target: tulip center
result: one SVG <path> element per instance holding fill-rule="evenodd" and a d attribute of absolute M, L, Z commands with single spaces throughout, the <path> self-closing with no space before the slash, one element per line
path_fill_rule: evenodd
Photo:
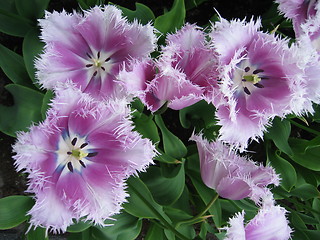
<path fill-rule="evenodd" d="M 71 151 L 71 155 L 78 159 L 79 160 L 88 156 L 88 153 L 85 152 L 80 149 L 75 149 Z"/>
<path fill-rule="evenodd" d="M 92 54 L 86 53 L 86 54 L 88 58 L 86 61 L 86 68 L 92 72 L 92 76 L 94 77 L 98 75 L 100 76 L 104 73 L 102 72 L 109 72 L 111 68 L 112 65 L 111 64 L 112 62 L 110 57 L 109 54 L 105 53 L 102 53 L 99 51 L 94 54 Z"/>
<path fill-rule="evenodd" d="M 76 137 L 72 138 L 72 140 L 68 137 L 65 139 L 63 144 L 62 142 L 58 151 L 58 154 L 60 161 L 58 160 L 62 166 L 66 166 L 68 170 L 72 173 L 76 170 L 80 172 L 82 168 L 86 168 L 89 163 L 90 165 L 90 158 L 95 157 L 98 153 L 89 148 L 90 144 L 84 140 L 86 139 Z"/>
<path fill-rule="evenodd" d="M 251 95 L 252 92 L 265 87 L 264 84 L 264 80 L 267 80 L 268 78 L 265 74 L 264 69 L 259 68 L 255 68 L 248 60 L 244 60 L 237 66 L 237 70 L 234 72 L 233 76 L 233 80 L 238 93 L 243 93 L 246 95 Z"/>

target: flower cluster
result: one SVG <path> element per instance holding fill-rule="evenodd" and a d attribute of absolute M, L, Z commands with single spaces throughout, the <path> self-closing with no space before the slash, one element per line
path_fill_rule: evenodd
<path fill-rule="evenodd" d="M 14 157 L 17 170 L 23 170 L 30 175 L 28 192 L 35 194 L 36 203 L 29 212 L 31 226 L 42 226 L 55 232 L 66 231 L 67 227 L 80 219 L 104 226 L 104 221 L 119 212 L 127 194 L 125 190 L 125 181 L 128 177 L 146 169 L 156 155 L 155 147 L 149 139 L 143 139 L 133 128 L 128 100 L 121 93 L 121 86 L 115 83 L 120 67 L 130 60 L 145 58 L 154 48 L 154 39 L 153 28 L 149 25 L 143 26 L 136 22 L 128 23 L 121 15 L 121 11 L 112 5 L 101 8 L 95 7 L 83 15 L 62 13 L 46 13 L 46 19 L 39 21 L 42 28 L 42 39 L 46 42 L 45 51 L 36 62 L 38 81 L 45 88 L 53 89 L 55 95 L 43 122 L 36 126 L 31 126 L 29 132 L 18 133 L 18 139 L 13 148 L 16 153 Z"/>
<path fill-rule="evenodd" d="M 35 194 L 36 203 L 30 211 L 32 225 L 45 227 L 55 232 L 64 231 L 75 220 L 83 219 L 104 226 L 104 220 L 119 212 L 126 197 L 125 181 L 128 177 L 146 169 L 156 155 L 155 147 L 149 139 L 143 138 L 134 129 L 129 105 L 133 98 L 139 98 L 153 115 L 167 108 L 179 110 L 203 100 L 215 107 L 215 116 L 220 126 L 218 138 L 210 143 L 199 134 L 195 134 L 190 138 L 197 143 L 202 181 L 224 198 L 235 200 L 250 198 L 261 208 L 255 218 L 244 226 L 244 211 L 230 220 L 230 225 L 227 229 L 227 239 L 289 239 L 291 231 L 283 208 L 275 204 L 268 185 L 279 185 L 280 178 L 271 167 L 257 164 L 243 155 L 239 157 L 238 152 L 245 153 L 250 142 L 260 140 L 273 119 L 277 116 L 282 118 L 291 113 L 298 115 L 313 112 L 312 103 L 320 103 L 320 83 L 317 79 L 320 73 L 319 56 L 320 17 L 318 1 L 278 1 L 279 8 L 287 17 L 292 18 L 298 41 L 290 46 L 286 39 L 282 39 L 274 34 L 261 31 L 261 19 L 227 21 L 222 18 L 210 25 L 207 32 L 195 25 L 186 24 L 179 30 L 167 36 L 157 58 L 152 58 L 151 54 L 156 48 L 155 30 L 151 24 L 142 25 L 136 21 L 130 22 L 121 16 L 121 11 L 113 6 L 95 7 L 81 14 L 61 12 L 46 13 L 45 19 L 40 20 L 41 38 L 45 43 L 44 51 L 36 61 L 38 83 L 44 88 L 53 90 L 55 94 L 44 121 L 36 126 L 31 126 L 28 133 L 19 133 L 14 149 L 17 169 L 28 173 L 30 181 L 28 191 Z M 270 218 L 276 223 L 277 227 L 270 231 Z M 55 212 L 50 212 L 53 205 Z"/>

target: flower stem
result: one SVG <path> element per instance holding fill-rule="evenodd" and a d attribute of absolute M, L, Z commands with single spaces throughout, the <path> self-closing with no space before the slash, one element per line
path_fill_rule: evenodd
<path fill-rule="evenodd" d="M 219 196 L 220 195 L 216 194 L 207 205 L 205 209 L 200 212 L 200 213 L 193 217 L 189 219 L 181 221 L 176 224 L 176 228 L 180 226 L 181 224 L 194 223 L 199 222 L 199 220 L 202 220 L 203 215 L 208 211 L 218 198 Z"/>
<path fill-rule="evenodd" d="M 310 128 L 298 123 L 295 121 L 291 119 L 289 119 L 290 123 L 291 123 L 296 126 L 308 132 L 319 136 L 320 134 L 320 132 Z"/>

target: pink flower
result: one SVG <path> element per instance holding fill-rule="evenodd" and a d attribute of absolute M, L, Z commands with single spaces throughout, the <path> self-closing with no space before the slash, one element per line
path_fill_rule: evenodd
<path fill-rule="evenodd" d="M 219 92 L 218 97 L 212 100 L 217 109 L 217 117 L 220 125 L 222 126 L 220 130 L 220 139 L 229 143 L 243 151 L 247 146 L 249 140 L 257 140 L 263 136 L 263 133 L 271 120 L 276 116 L 282 117 L 292 112 L 292 98 L 297 104 L 298 100 L 303 101 L 305 90 L 301 85 L 300 76 L 303 75 L 303 70 L 297 66 L 297 60 L 292 51 L 288 46 L 286 41 L 280 39 L 275 36 L 264 33 L 258 30 L 260 26 L 260 19 L 256 23 L 252 20 L 248 22 L 236 20 L 229 22 L 222 18 L 221 21 L 215 24 L 210 35 L 212 39 L 212 45 L 219 55 L 220 68 Z M 301 113 L 303 107 L 301 106 L 296 111 Z M 300 88 L 299 92 L 295 91 Z"/>
<path fill-rule="evenodd" d="M 215 189 L 218 194 L 222 197 L 234 200 L 238 200 L 249 197 L 257 203 L 266 196 L 270 194 L 270 190 L 265 187 L 270 184 L 279 185 L 279 177 L 271 167 L 265 167 L 261 165 L 257 166 L 254 162 L 244 157 L 238 156 L 231 148 L 219 141 L 209 143 L 206 139 L 204 139 L 199 135 L 194 135 L 189 139 L 196 142 L 199 154 L 201 176 L 204 183 L 210 188 Z"/>
<path fill-rule="evenodd" d="M 98 98 L 115 97 L 120 91 L 115 80 L 122 64 L 128 62 L 133 58 L 141 59 L 148 56 L 154 49 L 156 40 L 154 33 L 154 29 L 150 24 L 143 26 L 136 21 L 129 23 L 126 19 L 121 16 L 121 11 L 114 6 L 109 5 L 102 7 L 95 7 L 89 11 L 85 11 L 84 15 L 76 13 L 70 14 L 63 12 L 46 13 L 46 18 L 39 21 L 42 29 L 41 37 L 45 44 L 45 51 L 36 62 L 37 76 L 41 85 L 45 88 L 51 89 L 60 82 L 72 81 L 84 92 L 89 93 L 93 96 Z"/>
<path fill-rule="evenodd" d="M 316 0 L 275 0 L 275 2 L 279 4 L 278 8 L 285 16 L 286 17 L 292 20 L 294 29 L 295 30 L 296 38 L 300 36 L 302 32 L 301 25 L 307 21 L 309 19 L 315 16 L 318 11 L 320 3 Z"/>
<path fill-rule="evenodd" d="M 259 211 L 256 216 L 245 225 L 244 224 L 244 212 L 236 214 L 237 215 L 229 220 L 230 227 L 227 227 L 227 234 L 225 240 L 255 240 L 259 239 L 268 240 L 288 240 L 292 231 L 288 224 L 288 221 L 285 216 L 287 211 L 283 208 L 279 206 L 272 205 L 270 206 L 263 206 Z"/>
<path fill-rule="evenodd" d="M 213 83 L 217 76 L 217 59 L 214 50 L 210 49 L 205 39 L 205 34 L 197 26 L 188 24 L 181 29 L 167 37 L 167 45 L 163 48 L 159 59 L 155 62 L 151 60 L 135 61 L 131 64 L 130 70 L 124 70 L 120 72 L 119 79 L 124 85 L 128 92 L 137 96 L 144 102 L 148 109 L 154 112 L 166 104 L 170 108 L 178 110 L 191 105 L 203 99 L 208 95 L 212 96 L 213 88 Z"/>
<path fill-rule="evenodd" d="M 17 141 L 13 147 L 15 154 L 14 158 L 18 171 L 25 169 L 25 172 L 29 174 L 29 186 L 28 191 L 35 194 L 36 203 L 29 213 L 31 217 L 30 223 L 34 226 L 42 226 L 55 232 L 65 231 L 68 226 L 73 223 L 72 219 L 90 221 L 97 224 L 104 225 L 104 220 L 119 212 L 126 196 L 124 181 L 131 175 L 143 170 L 151 163 L 155 153 L 155 149 L 150 140 L 140 138 L 139 134 L 133 130 L 132 122 L 128 119 L 130 112 L 125 101 L 118 100 L 114 102 L 110 101 L 106 103 L 98 102 L 72 85 L 56 87 L 56 95 L 47 114 L 46 120 L 38 125 L 31 127 L 29 132 L 22 132 L 18 134 Z"/>

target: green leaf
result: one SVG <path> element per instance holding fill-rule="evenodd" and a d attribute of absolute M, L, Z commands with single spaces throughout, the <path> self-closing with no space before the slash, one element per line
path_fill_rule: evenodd
<path fill-rule="evenodd" d="M 181 124 L 184 128 L 190 128 L 191 126 L 195 126 L 199 128 L 199 130 L 204 128 L 208 128 L 215 125 L 217 121 L 216 122 L 215 115 L 215 109 L 213 105 L 208 103 L 203 100 L 190 106 L 182 109 L 179 112 L 179 116 Z"/>
<path fill-rule="evenodd" d="M 139 20 L 142 24 L 146 24 L 151 21 L 155 21 L 155 17 L 151 9 L 145 5 L 140 3 L 135 3 L 136 9 L 135 11 L 119 6 L 118 6 L 122 11 L 124 16 L 126 16 L 128 20 L 132 21 L 135 19 Z"/>
<path fill-rule="evenodd" d="M 0 230 L 2 230 L 12 228 L 17 226 L 23 222 L 27 220 L 28 217 L 26 216 L 27 212 L 31 209 L 34 203 L 34 202 L 31 197 L 25 196 L 20 196 L 16 195 L 18 196 L 11 196 L 0 199 Z"/>
<path fill-rule="evenodd" d="M 154 223 L 150 223 L 150 226 L 148 228 L 147 235 L 146 233 L 145 240 L 152 240 L 159 239 L 163 240 L 168 239 L 165 236 L 163 229 L 156 224 Z"/>
<path fill-rule="evenodd" d="M 136 239 L 139 234 L 141 230 L 142 225 L 142 221 L 135 217 L 125 212 L 119 214 L 112 217 L 112 218 L 116 219 L 114 221 L 110 220 L 108 220 L 104 223 L 108 224 L 112 224 L 112 225 L 104 227 L 92 227 L 92 239 L 96 239 L 98 240 L 102 239 L 117 240 L 121 240 L 125 239 L 128 240 L 132 240 Z"/>
<path fill-rule="evenodd" d="M 183 157 L 187 154 L 187 149 L 181 140 L 169 131 L 166 127 L 160 115 L 155 115 L 155 120 L 157 124 L 161 131 L 162 135 L 163 145 L 165 153 L 171 156 L 172 157 L 179 159 Z"/>
<path fill-rule="evenodd" d="M 171 32 L 175 32 L 176 30 L 181 28 L 184 23 L 186 12 L 184 2 L 184 0 L 174 0 L 173 6 L 172 6 L 171 10 L 164 14 L 156 18 L 155 21 L 154 25 L 156 29 L 158 29 L 161 33 L 165 34 Z"/>
<path fill-rule="evenodd" d="M 173 170 L 172 171 L 171 176 L 165 176 L 159 167 L 153 166 L 149 167 L 147 172 L 141 175 L 141 178 L 146 185 L 147 185 L 155 200 L 155 201 L 161 205 L 170 205 L 177 201 L 181 195 L 184 189 L 185 183 L 185 179 L 184 164 L 180 164 L 177 166 L 172 166 Z"/>
<path fill-rule="evenodd" d="M 320 137 L 318 137 L 310 141 L 303 139 L 289 139 L 289 143 L 293 152 L 291 159 L 300 165 L 306 168 L 316 171 L 320 171 L 320 166 L 319 162 L 320 156 Z"/>
<path fill-rule="evenodd" d="M 127 190 L 130 196 L 127 200 L 129 201 L 123 205 L 125 211 L 134 216 L 141 218 L 158 218 L 160 213 L 160 215 L 165 215 L 162 206 L 161 206 L 157 203 L 155 201 L 152 196 L 152 195 L 147 187 L 139 178 L 131 177 L 127 180 L 128 186 Z"/>
<path fill-rule="evenodd" d="M 139 117 L 135 117 L 133 120 L 135 128 L 134 130 L 138 131 L 144 138 L 149 138 L 153 143 L 157 143 L 161 140 L 160 139 L 157 126 L 156 125 L 153 120 L 153 115 L 148 116 L 142 113 L 141 113 Z"/>
<path fill-rule="evenodd" d="M 200 176 L 199 176 L 193 172 L 189 172 L 188 176 L 189 176 L 197 192 L 201 198 L 205 205 L 207 205 L 212 199 L 216 194 L 216 192 L 212 189 L 208 188 L 202 181 Z M 222 218 L 221 205 L 219 204 L 219 200 L 218 198 L 211 208 L 209 209 L 209 213 L 214 216 L 213 217 L 215 224 L 217 227 L 221 227 L 222 221 L 221 222 Z"/>
<path fill-rule="evenodd" d="M 37 58 L 42 51 L 44 46 L 44 44 L 40 41 L 39 37 L 39 33 L 37 29 L 33 28 L 26 34 L 26 35 L 23 42 L 23 57 L 26 68 L 27 71 L 34 84 L 37 85 L 37 82 L 35 76 L 35 71 L 36 73 L 35 66 L 34 67 L 36 56 Z"/>
<path fill-rule="evenodd" d="M 281 185 L 285 190 L 289 192 L 296 183 L 297 181 L 297 175 L 294 167 L 286 160 L 278 155 L 277 153 L 273 153 L 272 150 L 269 150 L 267 156 L 268 160 L 275 169 L 275 171 L 279 174 L 280 174 L 281 181 Z"/>
<path fill-rule="evenodd" d="M 44 13 L 44 10 L 47 9 L 50 0 L 15 0 L 16 7 L 19 14 L 19 15 L 36 22 L 39 18 L 43 17 Z"/>
<path fill-rule="evenodd" d="M 49 90 L 44 94 L 44 95 L 41 108 L 41 114 L 43 119 L 47 118 L 46 117 L 46 113 L 50 106 L 49 105 L 49 104 L 54 96 L 54 95 L 53 91 Z"/>
<path fill-rule="evenodd" d="M 291 125 L 289 121 L 285 119 L 281 121 L 281 119 L 277 117 L 273 120 L 273 122 L 272 127 L 268 129 L 268 132 L 264 135 L 267 137 L 272 140 L 279 149 L 288 155 L 292 155 L 293 153 L 290 146 L 289 147 L 288 141 L 291 131 Z"/>
<path fill-rule="evenodd" d="M 33 87 L 32 83 L 28 77 L 28 73 L 24 64 L 24 60 L 23 60 L 22 56 L 21 56 L 0 44 L 0 66 L 5 74 L 7 75 L 12 82 L 18 84 L 26 86 Z"/>
<path fill-rule="evenodd" d="M 34 26 L 35 24 L 31 21 L 21 16 L 14 12 L 8 11 L 7 11 L 2 8 L 0 8 L 0 32 L 2 32 L 6 34 L 18 37 L 23 37 L 26 35 L 30 28 Z"/>
<path fill-rule="evenodd" d="M 77 222 L 67 228 L 67 232 L 78 233 L 78 232 L 82 232 L 92 226 L 93 225 L 88 222 L 87 222 L 79 221 L 81 222 Z"/>
<path fill-rule="evenodd" d="M 31 228 L 28 232 L 27 234 L 27 238 L 25 239 L 30 240 L 46 240 L 50 239 L 46 236 L 46 229 L 44 228 L 38 227 L 35 229 Z"/>
<path fill-rule="evenodd" d="M 170 164 L 175 164 L 180 163 L 182 162 L 164 153 L 161 149 L 157 148 L 157 150 L 159 153 L 159 155 L 155 157 L 155 160 L 159 160 L 158 161 Z"/>
<path fill-rule="evenodd" d="M 303 199 L 306 200 L 313 198 L 320 197 L 320 194 L 316 187 L 310 184 L 306 184 L 308 183 L 301 185 L 297 187 L 293 190 L 291 192 L 292 195 Z"/>
<path fill-rule="evenodd" d="M 8 135 L 15 137 L 16 131 L 25 131 L 30 126 L 32 122 L 36 123 L 42 119 L 41 112 L 41 104 L 43 100 L 43 94 L 39 92 L 29 88 L 20 85 L 14 84 L 9 84 L 4 87 L 13 95 L 15 104 L 11 107 L 0 105 L 0 112 L 5 113 L 0 115 L 0 131 L 1 131 Z"/>

